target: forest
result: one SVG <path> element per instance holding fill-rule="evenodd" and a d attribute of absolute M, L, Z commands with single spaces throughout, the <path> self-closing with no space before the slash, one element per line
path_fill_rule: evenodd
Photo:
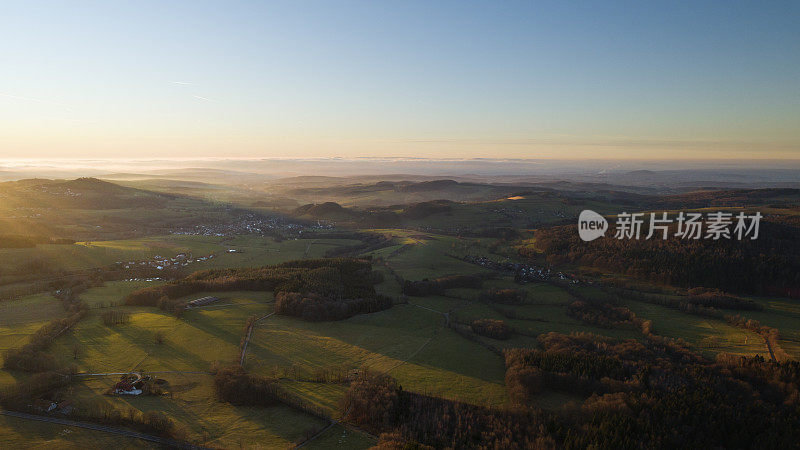
<path fill-rule="evenodd" d="M 737 294 L 781 295 L 800 299 L 800 227 L 771 220 L 762 220 L 760 237 L 755 240 L 710 240 L 706 239 L 684 240 L 674 237 L 672 232 L 669 239 L 618 239 L 607 237 L 588 242 L 581 241 L 574 225 L 547 228 L 536 231 L 536 247 L 521 247 L 521 253 L 526 256 L 533 256 L 540 251 L 547 255 L 547 261 L 553 264 L 568 262 L 608 270 L 644 280 L 690 288 L 714 288 Z"/>
<path fill-rule="evenodd" d="M 373 285 L 382 281 L 382 274 L 373 270 L 369 260 L 346 258 L 327 258 L 290 261 L 271 266 L 256 268 L 238 268 L 200 271 L 178 280 L 159 286 L 141 289 L 131 293 L 123 299 L 126 305 L 154 306 L 180 316 L 186 308 L 184 297 L 202 292 L 223 291 L 273 291 L 276 299 L 275 313 L 301 317 L 307 320 L 341 320 L 353 315 L 377 311 L 391 307 L 393 301 L 389 297 L 378 295 Z"/>
<path fill-rule="evenodd" d="M 366 373 L 352 384 L 342 402 L 349 421 L 380 434 L 385 444 L 401 441 L 406 445 L 422 444 L 438 448 L 637 448 L 656 447 L 710 448 L 720 445 L 733 448 L 748 447 L 793 448 L 800 438 L 796 424 L 800 416 L 800 366 L 797 362 L 775 363 L 759 358 L 723 356 L 711 361 L 670 340 L 651 336 L 643 342 L 605 338 L 597 335 L 547 333 L 538 338 L 541 349 L 515 349 L 505 351 L 507 389 L 517 408 L 499 410 L 432 397 L 404 390 L 394 379 L 385 375 Z M 582 405 L 574 405 L 568 414 L 556 415 L 535 407 L 531 400 L 544 389 L 581 393 L 588 398 Z"/>

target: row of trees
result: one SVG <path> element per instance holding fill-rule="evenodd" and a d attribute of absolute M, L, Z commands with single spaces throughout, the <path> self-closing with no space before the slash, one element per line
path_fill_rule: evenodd
<path fill-rule="evenodd" d="M 279 404 L 285 404 L 299 410 L 330 421 L 328 414 L 321 408 L 283 389 L 276 379 L 259 375 L 247 373 L 240 365 L 231 366 L 211 368 L 214 373 L 214 387 L 219 400 L 237 405 L 272 406 Z"/>
<path fill-rule="evenodd" d="M 759 311 L 764 309 L 761 304 L 748 299 L 728 294 L 718 289 L 711 289 L 699 287 L 688 290 L 688 296 L 685 301 L 688 303 L 708 307 L 741 310 Z"/>
<path fill-rule="evenodd" d="M 309 293 L 304 295 L 297 292 L 279 292 L 275 298 L 275 314 L 298 317 L 308 321 L 329 321 L 342 320 L 358 314 L 371 313 L 391 308 L 394 300 L 387 296 L 376 294 L 372 298 L 336 299 L 313 293 Z"/>
<path fill-rule="evenodd" d="M 0 248 L 29 248 L 34 247 L 39 244 L 53 244 L 68 245 L 76 243 L 73 239 L 48 237 L 44 236 L 28 235 L 20 235 L 0 234 Z"/>
<path fill-rule="evenodd" d="M 553 418 L 531 410 L 523 411 L 497 410 L 404 391 L 397 381 L 387 375 L 364 371 L 358 380 L 353 382 L 341 402 L 340 409 L 345 412 L 344 419 L 381 436 L 378 448 L 475 448 L 481 449 L 501 448 L 506 449 L 555 448 L 555 443 L 546 430 Z"/>
<path fill-rule="evenodd" d="M 511 305 L 518 305 L 525 304 L 527 296 L 527 292 L 523 290 L 519 289 L 506 288 L 502 289 L 498 288 L 493 288 L 482 292 L 479 296 L 479 300 L 484 302 Z"/>
<path fill-rule="evenodd" d="M 28 343 L 21 347 L 8 349 L 4 355 L 3 368 L 31 372 L 40 372 L 60 370 L 64 370 L 54 357 L 44 351 L 53 343 L 54 339 L 67 331 L 82 319 L 87 314 L 88 308 L 83 302 L 74 302 L 67 311 L 67 317 L 53 320 L 39 328 L 31 337 Z"/>
<path fill-rule="evenodd" d="M 503 340 L 509 339 L 513 334 L 511 329 L 503 320 L 489 319 L 479 319 L 472 322 L 471 328 L 474 333 L 494 339 Z"/>
<path fill-rule="evenodd" d="M 568 305 L 567 310 L 568 315 L 588 324 L 605 328 L 634 327 L 639 329 L 645 334 L 649 334 L 651 329 L 651 322 L 640 318 L 627 307 L 618 306 L 614 306 L 608 303 L 592 302 L 577 300 Z"/>
<path fill-rule="evenodd" d="M 677 298 L 665 295 L 649 293 L 617 288 L 611 288 L 605 287 L 605 291 L 618 296 L 631 298 L 636 300 L 669 307 L 687 313 L 726 321 L 734 326 L 752 331 L 763 337 L 767 342 L 774 358 L 781 360 L 789 360 L 789 356 L 780 345 L 780 333 L 778 329 L 761 324 L 759 321 L 739 315 L 728 314 L 713 307 L 682 301 L 683 297 Z M 649 330 L 649 320 L 647 326 Z"/>
<path fill-rule="evenodd" d="M 102 320 L 105 325 L 108 326 L 120 325 L 129 323 L 131 315 L 128 311 L 116 310 L 110 310 L 104 311 L 101 315 Z"/>
<path fill-rule="evenodd" d="M 470 275 L 451 275 L 432 279 L 425 279 L 417 281 L 405 280 L 402 285 L 403 293 L 409 296 L 417 296 L 440 295 L 445 294 L 446 289 L 461 288 L 478 289 L 482 287 L 483 280 L 480 276 Z"/>

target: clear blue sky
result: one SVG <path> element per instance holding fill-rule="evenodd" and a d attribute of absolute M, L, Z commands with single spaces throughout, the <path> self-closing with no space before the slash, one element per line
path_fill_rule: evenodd
<path fill-rule="evenodd" d="M 800 1 L 773 2 L 699 1 L 676 2 L 338 1 L 235 2 L 4 1 L 0 21 L 0 157 L 271 156 L 347 156 L 631 158 L 800 158 Z"/>

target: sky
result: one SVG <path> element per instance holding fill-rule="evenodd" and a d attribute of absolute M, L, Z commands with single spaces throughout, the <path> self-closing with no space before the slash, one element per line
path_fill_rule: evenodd
<path fill-rule="evenodd" d="M 4 1 L 0 21 L 0 158 L 277 157 L 353 157 L 630 159 L 800 159 L 800 1 L 680 1 L 583 2 L 509 1 L 178 1 L 46 1 Z"/>

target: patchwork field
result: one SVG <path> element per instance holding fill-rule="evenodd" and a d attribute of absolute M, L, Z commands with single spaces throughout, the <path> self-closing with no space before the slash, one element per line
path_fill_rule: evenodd
<path fill-rule="evenodd" d="M 181 374 L 163 374 L 159 376 L 169 381 L 172 395 L 166 397 L 148 396 L 107 396 L 103 394 L 118 381 L 116 377 L 102 377 L 90 378 L 75 385 L 72 398 L 76 405 L 104 402 L 107 407 L 116 409 L 124 413 L 131 409 L 142 411 L 164 411 L 186 430 L 188 438 L 208 446 L 220 448 L 251 448 L 255 447 L 274 448 L 284 448 L 303 438 L 305 434 L 322 428 L 327 422 L 286 406 L 262 407 L 237 406 L 217 401 L 213 387 L 213 378 L 209 375 Z M 366 448 L 369 440 L 361 448 Z"/>
<path fill-rule="evenodd" d="M 370 448 L 378 440 L 354 426 L 338 424 L 317 435 L 329 422 L 283 402 L 280 406 L 237 406 L 217 398 L 212 370 L 238 364 L 247 320 L 257 316 L 243 368 L 250 374 L 259 375 L 337 420 L 352 377 L 366 369 L 390 375 L 407 391 L 483 406 L 518 408 L 522 402 L 569 418 L 586 406 L 590 393 L 571 388 L 585 379 L 545 368 L 542 385 L 525 399 L 508 379 L 502 350 L 536 348 L 547 354 L 547 342 L 536 338 L 552 331 L 563 335 L 552 339 L 596 339 L 568 335 L 582 333 L 620 339 L 643 339 L 642 331 L 630 324 L 568 315 L 569 307 L 580 295 L 603 295 L 595 284 L 576 281 L 566 290 L 558 281 L 517 283 L 508 272 L 495 271 L 461 260 L 465 256 L 482 256 L 493 260 L 548 265 L 544 254 L 528 259 L 516 251 L 533 235 L 527 227 L 562 221 L 588 206 L 600 212 L 609 205 L 595 200 L 566 201 L 548 194 L 521 194 L 510 198 L 452 205 L 451 211 L 413 220 L 414 229 L 360 229 L 351 235 L 378 234 L 391 240 L 364 238 L 373 248 L 360 256 L 373 257 L 373 270 L 384 276 L 374 290 L 395 302 L 391 308 L 369 313 L 387 306 L 388 300 L 372 293 L 368 281 L 355 299 L 339 287 L 346 275 L 351 287 L 373 278 L 366 266 L 351 274 L 320 268 L 310 280 L 290 279 L 298 294 L 291 306 L 281 302 L 283 315 L 270 315 L 276 308 L 273 292 L 249 291 L 201 292 L 175 300 L 179 302 L 214 295 L 221 300 L 207 306 L 187 309 L 180 318 L 156 307 L 126 306 L 122 301 L 132 291 L 168 282 L 160 278 L 109 281 L 79 293 L 79 299 L 88 306 L 88 314 L 46 348 L 46 352 L 77 372 L 76 380 L 58 393 L 77 407 L 125 416 L 131 412 L 161 411 L 170 416 L 185 439 L 214 448 L 287 448 L 315 434 L 307 448 Z M 296 239 L 254 235 L 195 235 L 163 234 L 137 239 L 84 241 L 71 245 L 41 245 L 31 249 L 0 249 L 0 273 L 14 272 L 17 279 L 3 278 L 3 288 L 13 287 L 27 276 L 26 267 L 41 269 L 46 275 L 37 287 L 55 290 L 53 282 L 70 276 L 85 286 L 97 283 L 84 280 L 88 272 L 64 275 L 65 271 L 104 267 L 190 252 L 195 260 L 179 271 L 265 266 L 292 260 L 324 257 L 329 250 L 359 248 L 360 240 L 329 237 L 348 236 L 313 227 Z M 640 301 L 626 300 L 622 303 L 641 318 L 651 320 L 656 334 L 686 341 L 693 350 L 712 358 L 719 353 L 770 357 L 761 335 L 712 319 Z M 143 442 L 98 433 L 0 416 L 0 446 L 148 448 Z M 61 302 L 47 292 L 0 303 L 0 351 L 23 345 L 43 324 L 67 314 Z M 766 308 L 762 311 L 724 311 L 757 320 L 781 331 L 780 345 L 794 358 L 800 357 L 800 308 L 789 299 L 753 298 Z M 168 382 L 167 396 L 120 396 L 108 394 L 124 372 L 151 373 Z M 410 282 L 452 275 L 482 275 L 484 285 L 478 289 L 462 287 L 441 290 L 421 284 L 420 292 L 436 292 L 440 295 L 406 296 L 395 275 Z M 614 280 L 636 291 L 658 290 L 677 296 L 677 288 L 567 264 L 554 268 L 602 283 Z M 460 227 L 475 228 L 514 226 L 520 235 L 486 238 L 458 236 Z M 489 304 L 489 289 L 518 289 L 526 294 L 521 304 Z M 474 334 L 469 327 L 477 319 L 495 319 L 510 327 L 510 338 L 490 331 Z M 215 282 L 222 290 L 231 281 L 237 289 L 264 281 L 238 277 L 246 271 L 233 271 Z M 5 388 L 31 375 L 0 370 L 0 388 Z M 125 324 L 106 325 L 102 315 L 114 310 L 128 315 Z M 349 319 L 312 322 L 299 317 Z M 635 376 L 624 383 L 640 383 Z M 369 199 L 353 197 L 354 204 Z"/>
<path fill-rule="evenodd" d="M 90 373 L 123 372 L 135 370 L 152 371 L 209 371 L 212 363 L 216 361 L 227 364 L 238 361 L 239 345 L 246 319 L 253 314 L 262 315 L 271 310 L 270 302 L 273 294 L 264 292 L 224 292 L 190 296 L 196 298 L 206 295 L 214 295 L 220 298 L 220 303 L 206 307 L 189 310 L 179 319 L 155 308 L 122 306 L 118 309 L 131 313 L 129 324 L 110 326 L 105 326 L 99 314 L 91 314 L 79 323 L 72 332 L 57 341 L 52 352 L 65 363 L 76 365 L 79 371 Z M 163 336 L 164 344 L 156 344 L 156 335 Z M 80 348 L 75 358 L 74 348 Z"/>
<path fill-rule="evenodd" d="M 494 404 L 505 400 L 503 381 L 504 371 L 502 360 L 481 346 L 465 340 L 443 327 L 443 319 L 440 314 L 407 305 L 397 305 L 389 310 L 355 317 L 339 322 L 311 323 L 280 316 L 273 316 L 257 325 L 250 347 L 247 365 L 248 370 L 261 373 L 273 373 L 277 370 L 295 368 L 301 373 L 310 374 L 321 368 L 333 368 L 358 369 L 364 367 L 392 373 L 406 389 L 437 394 L 483 404 L 488 397 Z"/>

